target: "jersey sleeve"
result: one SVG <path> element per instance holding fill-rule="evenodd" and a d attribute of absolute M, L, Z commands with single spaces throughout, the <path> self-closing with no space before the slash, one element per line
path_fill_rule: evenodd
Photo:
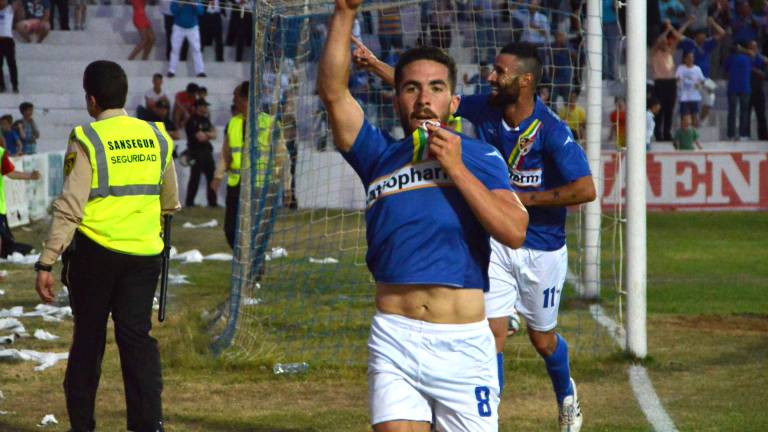
<path fill-rule="evenodd" d="M 544 146 L 546 151 L 552 159 L 558 168 L 563 179 L 569 183 L 585 176 L 591 175 L 590 169 L 585 152 L 581 146 L 577 143 L 568 127 L 563 123 L 558 123 L 548 134 L 545 138 Z"/>
<path fill-rule="evenodd" d="M 477 124 L 487 117 L 486 113 L 488 105 L 488 95 L 466 95 L 461 97 L 459 107 L 454 115 L 462 117 L 467 119 L 471 122 Z"/>
<path fill-rule="evenodd" d="M 366 187 L 369 185 L 374 167 L 387 148 L 390 140 L 382 131 L 370 124 L 366 118 L 351 149 L 347 152 L 341 152 L 342 156 L 352 167 L 361 179 Z"/>

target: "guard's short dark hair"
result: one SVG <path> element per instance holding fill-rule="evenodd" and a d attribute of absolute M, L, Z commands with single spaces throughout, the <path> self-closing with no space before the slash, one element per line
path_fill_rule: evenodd
<path fill-rule="evenodd" d="M 428 46 L 422 46 L 410 49 L 403 53 L 399 59 L 395 67 L 395 88 L 398 93 L 401 82 L 403 69 L 408 65 L 419 60 L 430 60 L 442 64 L 448 68 L 449 76 L 449 84 L 452 95 L 455 91 L 457 71 L 457 67 L 453 58 L 440 48 Z"/>
<path fill-rule="evenodd" d="M 249 81 L 243 81 L 238 87 L 238 93 L 241 97 L 246 98 L 247 98 L 249 94 L 249 90 L 250 84 L 249 86 Z"/>
<path fill-rule="evenodd" d="M 0 121 L 6 121 L 12 123 L 13 121 L 13 117 L 9 114 L 7 114 L 0 117 Z"/>
<path fill-rule="evenodd" d="M 83 86 L 86 94 L 94 97 L 98 105 L 102 110 L 118 108 L 122 108 L 125 106 L 128 88 L 128 84 L 126 75 L 123 69 L 115 62 L 104 60 L 99 60 L 91 63 L 86 67 L 83 78 Z"/>
<path fill-rule="evenodd" d="M 19 110 L 22 115 L 26 110 L 34 108 L 33 104 L 30 102 L 22 102 L 19 106 Z"/>
<path fill-rule="evenodd" d="M 538 46 L 534 44 L 526 42 L 513 42 L 506 45 L 501 49 L 500 54 L 505 54 L 512 55 L 518 58 L 521 73 L 532 73 L 534 78 L 534 83 L 537 87 L 542 77 L 542 63 L 539 51 Z"/>
<path fill-rule="evenodd" d="M 192 94 L 192 93 L 196 93 L 198 91 L 199 87 L 196 83 L 190 82 L 186 87 L 186 92 Z"/>
<path fill-rule="evenodd" d="M 163 75 L 159 73 L 155 73 L 153 76 L 153 80 L 156 79 L 162 79 L 163 77 Z"/>

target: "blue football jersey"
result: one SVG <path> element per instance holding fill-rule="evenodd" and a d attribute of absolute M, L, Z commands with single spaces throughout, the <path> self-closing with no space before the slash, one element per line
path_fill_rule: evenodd
<path fill-rule="evenodd" d="M 508 165 L 511 185 L 515 191 L 526 192 L 550 190 L 570 183 L 580 178 L 591 174 L 588 162 L 583 149 L 575 140 L 568 126 L 537 97 L 533 114 L 514 129 L 504 123 L 502 109 L 489 104 L 489 95 L 463 96 L 456 115 L 466 118 L 474 124 L 476 133 L 480 139 L 491 144 L 501 152 Z M 524 247 L 537 250 L 550 251 L 560 249 L 565 243 L 565 224 L 567 211 L 565 207 L 554 207 L 534 206 L 528 208 L 529 220 Z"/>
<path fill-rule="evenodd" d="M 488 289 L 487 271 L 490 253 L 489 236 L 438 161 L 429 157 L 425 131 L 419 129 L 411 136 L 399 141 L 374 127 L 366 119 L 350 151 L 342 154 L 360 177 L 366 190 L 366 215 L 368 251 L 365 261 L 377 282 L 397 284 L 430 284 L 464 288 Z M 487 144 L 462 135 L 462 158 L 466 167 L 490 190 L 502 189 L 510 190 L 506 165 L 498 151 Z"/>

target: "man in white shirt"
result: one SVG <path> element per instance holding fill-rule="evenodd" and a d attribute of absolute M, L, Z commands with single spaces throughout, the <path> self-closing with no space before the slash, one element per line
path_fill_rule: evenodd
<path fill-rule="evenodd" d="M 162 74 L 157 73 L 154 74 L 152 79 L 153 87 L 147 90 L 144 95 L 145 103 L 145 107 L 149 110 L 154 111 L 156 103 L 163 98 L 166 102 L 170 102 L 168 98 L 164 91 L 162 90 L 163 78 Z"/>
<path fill-rule="evenodd" d="M 647 102 L 646 121 L 646 151 L 650 150 L 651 141 L 654 135 L 655 125 L 655 117 L 661 109 L 661 105 L 658 99 L 654 97 L 650 97 Z"/>
<path fill-rule="evenodd" d="M 698 128 L 698 121 L 699 105 L 701 101 L 701 95 L 700 91 L 705 79 L 700 67 L 694 64 L 694 53 L 691 51 L 686 51 L 683 55 L 683 63 L 676 69 L 676 75 L 680 105 L 679 109 L 681 117 L 688 114 L 692 115 L 693 121 L 693 126 Z"/>
<path fill-rule="evenodd" d="M 15 42 L 13 38 L 13 26 L 14 16 L 20 11 L 20 3 L 9 4 L 9 0 L 0 0 L 0 93 L 5 92 L 5 85 L 2 67 L 3 67 L 3 57 L 7 61 L 9 68 L 11 83 L 14 93 L 18 93 L 18 77 L 15 52 Z"/>

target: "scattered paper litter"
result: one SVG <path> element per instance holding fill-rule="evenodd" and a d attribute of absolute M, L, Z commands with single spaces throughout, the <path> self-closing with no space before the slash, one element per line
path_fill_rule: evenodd
<path fill-rule="evenodd" d="M 337 264 L 339 261 L 336 259 L 331 257 L 327 257 L 320 259 L 310 257 L 308 262 L 315 264 Z"/>
<path fill-rule="evenodd" d="M 8 272 L 7 270 L 0 270 L 0 279 L 7 277 L 9 273 Z"/>
<path fill-rule="evenodd" d="M 4 393 L 0 390 L 0 400 L 4 400 L 5 398 L 5 397 Z"/>
<path fill-rule="evenodd" d="M 58 339 L 59 337 L 45 330 L 41 329 L 36 329 L 33 335 L 36 339 L 47 341 L 50 341 Z"/>
<path fill-rule="evenodd" d="M 55 297 L 54 304 L 58 306 L 68 306 L 70 301 L 69 296 L 68 288 L 66 286 L 62 286 L 62 290 L 61 290 L 57 293 Z"/>
<path fill-rule="evenodd" d="M 243 297 L 243 305 L 247 306 L 260 304 L 262 301 L 262 299 L 258 298 Z"/>
<path fill-rule="evenodd" d="M 40 254 L 33 253 L 28 255 L 23 255 L 18 252 L 14 252 L 5 259 L 0 259 L 0 262 L 5 262 L 13 264 L 31 265 L 38 261 Z"/>
<path fill-rule="evenodd" d="M 272 259 L 277 259 L 287 257 L 288 255 L 287 250 L 282 247 L 275 247 L 271 249 L 271 251 L 266 254 L 266 260 L 268 261 Z"/>
<path fill-rule="evenodd" d="M 231 261 L 233 258 L 232 254 L 226 253 L 213 253 L 215 254 L 211 254 L 204 257 L 204 260 L 217 261 Z"/>
<path fill-rule="evenodd" d="M 201 252 L 197 249 L 193 249 L 188 251 L 181 253 L 171 257 L 170 259 L 181 260 L 185 263 L 199 263 L 203 261 L 203 256 Z"/>
<path fill-rule="evenodd" d="M 0 331 L 9 331 L 13 333 L 20 334 L 26 334 L 26 330 L 22 323 L 18 319 L 14 318 L 0 318 Z"/>
<path fill-rule="evenodd" d="M 169 253 L 170 258 L 173 259 L 178 253 L 177 247 L 171 246 Z"/>
<path fill-rule="evenodd" d="M 19 317 L 23 316 L 23 307 L 21 306 L 16 306 L 9 309 L 0 309 L 0 318 Z"/>
<path fill-rule="evenodd" d="M 169 274 L 168 277 L 168 283 L 172 285 L 190 284 L 190 283 L 187 278 L 188 277 L 187 275 L 179 274 Z"/>
<path fill-rule="evenodd" d="M 158 297 L 153 297 L 153 304 L 152 309 L 156 311 L 159 310 L 159 301 Z"/>
<path fill-rule="evenodd" d="M 58 424 L 57 420 L 53 414 L 46 414 L 42 419 L 38 425 L 38 427 L 45 427 L 51 425 Z"/>
<path fill-rule="evenodd" d="M 15 333 L 14 333 L 4 336 L 0 336 L 0 345 L 4 345 L 13 344 L 16 338 L 17 337 Z"/>
<path fill-rule="evenodd" d="M 0 415 L 7 415 L 11 413 L 7 411 L 4 411 L 0 410 Z"/>
<path fill-rule="evenodd" d="M 5 291 L 4 290 L 0 290 L 0 296 L 5 295 Z"/>
<path fill-rule="evenodd" d="M 24 317 L 33 317 L 37 316 L 42 317 L 45 321 L 54 322 L 58 322 L 65 318 L 72 318 L 72 310 L 70 306 L 57 306 L 45 304 L 38 304 L 33 312 L 28 312 L 21 315 Z"/>
<path fill-rule="evenodd" d="M 217 220 L 215 219 L 211 219 L 210 221 L 203 223 L 197 224 L 193 224 L 190 222 L 185 222 L 182 226 L 182 228 L 190 229 L 205 228 L 213 228 L 218 226 L 219 224 Z"/>
<path fill-rule="evenodd" d="M 38 363 L 38 366 L 34 368 L 34 371 L 41 371 L 51 367 L 61 360 L 64 360 L 68 358 L 68 353 L 48 353 L 29 350 L 4 349 L 0 351 L 0 359 L 14 360 L 31 361 Z"/>

